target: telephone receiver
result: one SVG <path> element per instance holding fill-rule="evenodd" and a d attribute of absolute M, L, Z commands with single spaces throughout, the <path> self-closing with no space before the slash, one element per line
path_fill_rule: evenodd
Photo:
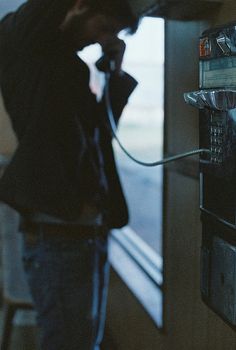
<path fill-rule="evenodd" d="M 115 71 L 116 67 L 115 62 L 115 60 L 110 57 L 109 56 L 104 54 L 96 61 L 95 65 L 97 68 L 99 70 L 103 72 L 107 73 Z"/>

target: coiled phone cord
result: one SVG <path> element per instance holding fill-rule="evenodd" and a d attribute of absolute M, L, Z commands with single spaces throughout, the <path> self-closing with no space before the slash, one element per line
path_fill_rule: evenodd
<path fill-rule="evenodd" d="M 161 165 L 178 160 L 184 158 L 191 156 L 193 156 L 197 154 L 206 153 L 210 154 L 212 152 L 209 150 L 204 148 L 200 149 L 194 150 L 173 156 L 168 157 L 154 162 L 145 162 L 137 159 L 128 152 L 124 146 L 123 146 L 116 133 L 116 129 L 117 129 L 115 121 L 111 104 L 109 84 L 110 82 L 110 74 L 108 71 L 105 75 L 105 99 L 107 111 L 108 116 L 110 124 L 112 134 L 114 138 L 117 142 L 119 146 L 126 155 L 137 164 L 148 167 L 153 167 Z"/>

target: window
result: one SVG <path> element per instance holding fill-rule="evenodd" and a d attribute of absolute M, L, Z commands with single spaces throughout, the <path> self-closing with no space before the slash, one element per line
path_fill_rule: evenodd
<path fill-rule="evenodd" d="M 143 167 L 136 164 L 125 155 L 114 140 L 114 148 L 118 167 L 130 212 L 130 225 L 120 230 L 114 230 L 110 241 L 110 260 L 113 267 L 140 302 L 159 328 L 163 328 L 163 294 L 162 290 L 163 280 L 162 255 L 162 167 Z M 127 46 L 123 66 L 125 70 L 138 80 L 139 85 L 129 99 L 129 103 L 125 108 L 119 125 L 118 136 L 121 142 L 133 156 L 143 161 L 152 162 L 162 158 L 163 144 L 164 67 L 164 20 L 155 18 L 144 18 L 136 34 L 132 36 L 121 36 L 126 42 Z M 103 77 L 95 71 L 93 63 L 102 53 L 97 45 L 84 50 L 80 55 L 89 65 L 92 71 L 91 88 L 98 93 Z"/>
<path fill-rule="evenodd" d="M 0 19 L 8 13 L 8 12 L 16 10 L 24 1 L 25 0 L 0 0 Z"/>
<path fill-rule="evenodd" d="M 124 111 L 118 130 L 118 135 L 124 146 L 138 159 L 148 162 L 156 161 L 162 157 L 163 149 L 163 120 L 164 82 L 164 20 L 153 18 L 144 18 L 136 34 L 132 36 L 124 38 L 127 44 L 126 54 L 124 60 L 124 69 L 139 81 L 138 89 L 131 95 L 129 102 Z M 114 142 L 115 151 L 122 181 L 129 207 L 130 215 L 130 228 L 134 231 L 160 255 L 162 255 L 162 167 L 144 167 L 136 164 L 126 156 Z"/>

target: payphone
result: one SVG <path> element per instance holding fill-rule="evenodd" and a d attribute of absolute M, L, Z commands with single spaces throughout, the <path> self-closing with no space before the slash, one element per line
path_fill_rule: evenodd
<path fill-rule="evenodd" d="M 218 27 L 205 31 L 200 38 L 200 90 L 184 94 L 185 101 L 199 109 L 199 137 L 200 147 L 210 149 L 212 153 L 200 155 L 200 203 L 202 226 L 201 271 L 201 292 L 203 300 L 228 323 L 236 329 L 236 23 L 232 23 L 225 26 Z"/>

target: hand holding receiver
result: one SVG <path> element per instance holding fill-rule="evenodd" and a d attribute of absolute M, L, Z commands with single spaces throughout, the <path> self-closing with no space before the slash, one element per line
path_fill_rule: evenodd
<path fill-rule="evenodd" d="M 104 72 L 114 72 L 120 74 L 124 55 L 126 46 L 124 41 L 116 37 L 112 37 L 112 38 L 107 39 L 102 43 L 101 44 L 104 55 L 96 62 L 96 67 L 100 70 Z"/>

